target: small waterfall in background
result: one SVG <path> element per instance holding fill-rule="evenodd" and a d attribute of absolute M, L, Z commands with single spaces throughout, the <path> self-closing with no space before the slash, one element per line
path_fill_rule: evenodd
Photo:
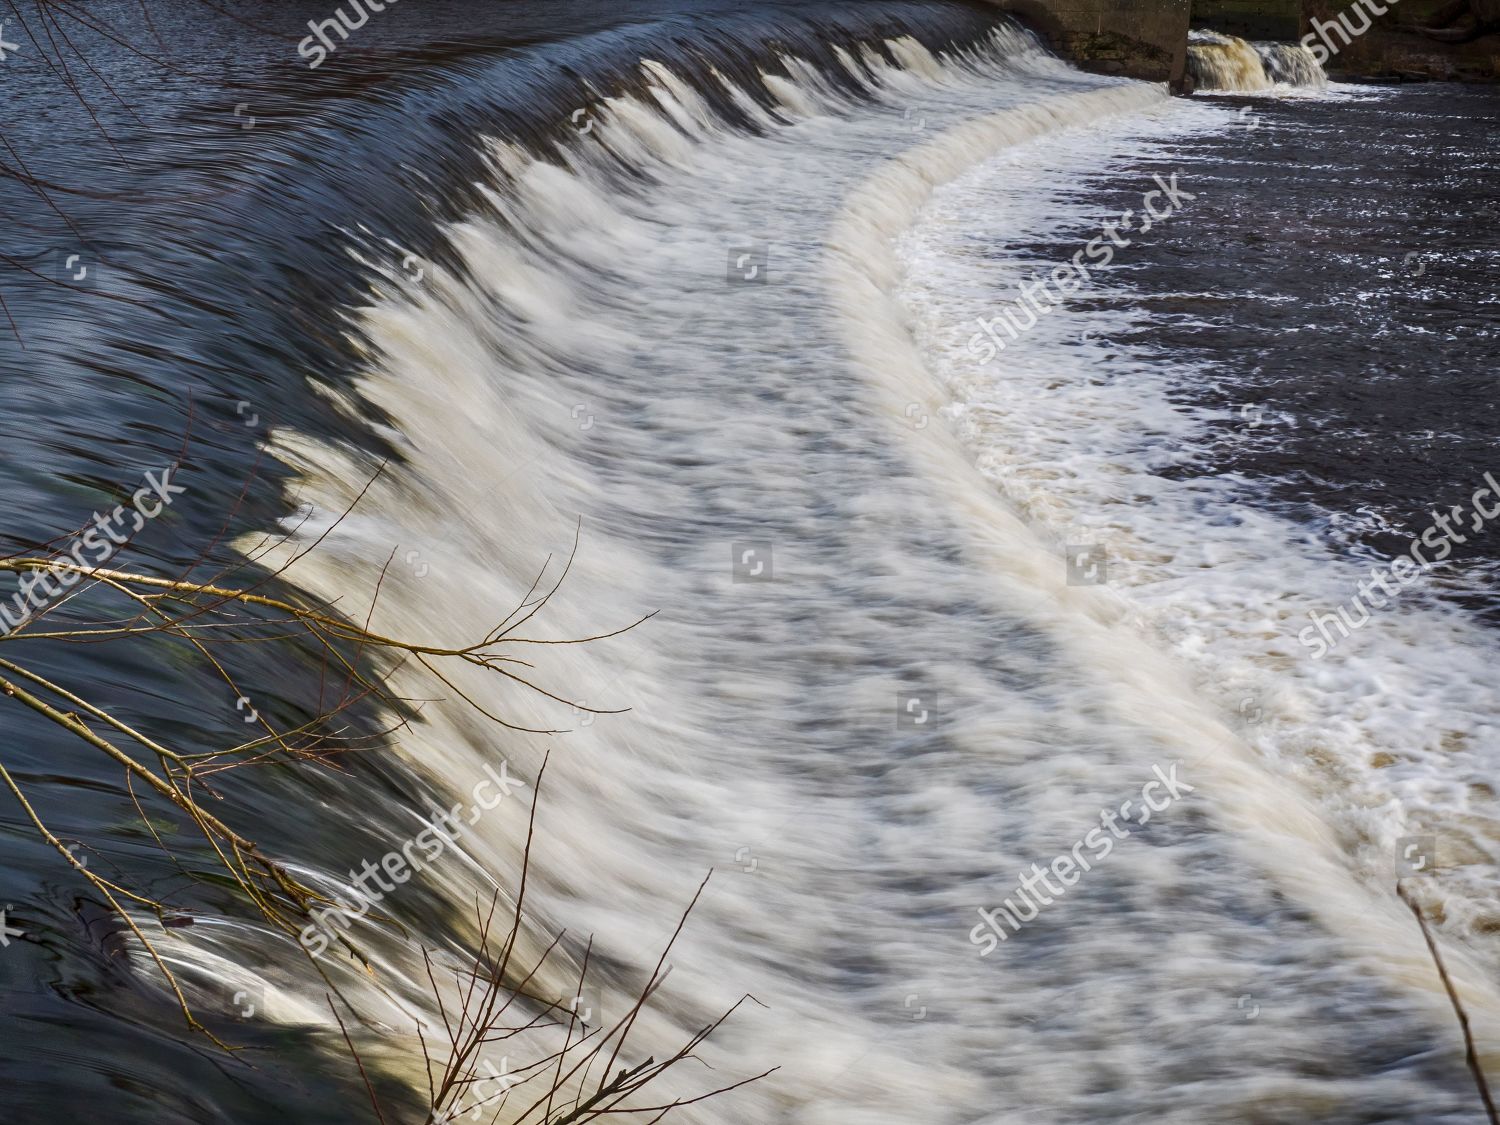
<path fill-rule="evenodd" d="M 1273 83 L 1302 87 L 1322 88 L 1327 86 L 1327 76 L 1309 49 L 1301 44 L 1278 43 L 1255 43 L 1254 48 L 1260 56 L 1266 73 Z"/>
<path fill-rule="evenodd" d="M 1320 88 L 1327 85 L 1327 76 L 1308 48 L 1295 43 L 1253 43 L 1237 37 L 1207 30 L 1193 30 L 1189 35 L 1188 68 L 1200 90 L 1251 92 L 1270 90 L 1274 85 Z"/>
<path fill-rule="evenodd" d="M 1246 91 L 1267 90 L 1271 84 L 1261 57 L 1247 40 L 1208 31 L 1194 31 L 1189 34 L 1188 67 L 1199 89 Z"/>

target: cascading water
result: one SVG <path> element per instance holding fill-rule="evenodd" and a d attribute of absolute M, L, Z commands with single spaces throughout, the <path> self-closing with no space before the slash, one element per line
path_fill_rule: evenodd
<path fill-rule="evenodd" d="M 1323 88 L 1327 86 L 1327 76 L 1310 49 L 1301 44 L 1277 43 L 1255 43 L 1255 49 L 1261 57 L 1266 74 L 1272 83 L 1298 87 Z"/>
<path fill-rule="evenodd" d="M 1237 37 L 1206 30 L 1193 30 L 1189 35 L 1188 68 L 1199 89 L 1207 91 L 1256 92 L 1269 90 L 1274 85 L 1321 88 L 1327 85 L 1326 75 L 1310 50 L 1301 44 L 1279 43 L 1252 43 Z"/>
<path fill-rule="evenodd" d="M 1256 91 L 1268 89 L 1271 84 L 1261 57 L 1246 40 L 1210 31 L 1193 30 L 1189 37 L 1188 60 L 1189 71 L 1200 88 L 1207 90 Z"/>
<path fill-rule="evenodd" d="M 287 550 L 327 537 L 288 576 L 324 598 L 380 579 L 394 544 L 414 544 L 441 581 L 387 572 L 374 624 L 387 633 L 453 636 L 525 596 L 539 558 L 565 551 L 580 518 L 584 534 L 549 635 L 583 635 L 662 611 L 641 629 L 587 649 L 558 649 L 546 663 L 589 707 L 632 709 L 579 726 L 566 707 L 499 691 L 481 675 L 453 680 L 466 696 L 531 728 L 578 727 L 553 756 L 529 895 L 533 952 L 560 928 L 591 936 L 597 962 L 635 963 L 706 868 L 720 867 L 638 1032 L 641 1051 L 659 1052 L 747 991 L 763 1004 L 701 1049 L 719 1072 L 740 1074 L 750 1058 L 784 1069 L 736 1097 L 744 1120 L 951 1120 L 1040 1076 L 1037 1104 L 1087 1117 L 1099 1096 L 1079 1062 L 1134 1076 L 1142 1108 L 1166 1079 L 1122 1031 L 1094 1038 L 1079 1028 L 1120 1016 L 1103 997 L 1124 977 L 1155 1018 L 1183 1001 L 1183 957 L 1206 979 L 1245 976 L 1295 1009 L 1299 985 L 1268 963 L 1236 963 L 1252 916 L 1296 962 L 1328 966 L 1328 987 L 1397 1002 L 1346 968 L 1308 918 L 1279 914 L 1228 838 L 1202 836 L 1190 805 L 1138 841 L 1161 859 L 1102 870 L 1092 892 L 1114 903 L 1107 934 L 1083 913 L 1048 919 L 1045 945 L 1017 942 L 986 963 L 969 936 L 977 907 L 999 900 L 1003 873 L 1068 848 L 1067 831 L 1168 765 L 1223 805 L 1247 851 L 1285 875 L 1284 892 L 1401 978 L 1422 962 L 1420 939 L 1355 881 L 1317 808 L 1257 762 L 1214 699 L 1140 637 L 1129 611 L 1063 582 L 1045 529 L 1020 523 L 939 426 L 904 427 L 940 409 L 895 299 L 893 241 L 918 220 L 930 189 L 1012 147 L 1079 135 L 1098 118 L 1146 112 L 1167 129 L 1204 127 L 1173 116 L 1159 88 L 1084 77 L 1007 31 L 940 58 L 909 37 L 839 49 L 832 69 L 784 54 L 753 83 L 645 62 L 635 80 L 586 107 L 587 126 L 544 154 L 502 137 L 489 140 L 479 207 L 443 232 L 453 266 L 415 283 L 392 270 L 350 322 L 372 359 L 352 392 L 389 421 L 402 454 L 338 526 L 372 464 L 347 448 L 283 431 L 274 446 L 313 512 Z M 468 792 L 496 757 L 495 736 L 458 705 L 430 706 L 402 744 L 411 766 L 450 799 Z M 336 979 L 374 1019 L 436 1033 L 413 949 L 361 929 L 358 943 L 376 955 L 383 994 L 348 967 Z M 474 867 L 449 869 L 435 880 L 455 912 L 493 885 L 479 873 L 517 868 L 525 823 L 493 814 L 464 843 Z M 517 776 L 534 777 L 551 739 L 507 731 L 503 756 Z M 1239 887 L 1231 909 L 1181 898 L 1179 873 Z M 1225 1029 L 1194 1031 L 1189 1058 L 1256 1050 Z M 1151 952 L 1162 911 L 1199 939 L 1164 961 Z M 939 703 L 935 726 L 891 724 L 902 691 Z M 564 998 L 578 967 L 578 942 L 531 987 Z M 1244 1095 L 1202 1087 L 1184 1112 L 1201 1121 Z M 1482 1023 L 1500 1009 L 1466 963 L 1454 956 Z M 440 698 L 445 686 L 410 668 L 395 679 L 405 697 Z M 1415 1074 L 1392 1078 L 1384 1096 L 1431 1104 Z M 602 1015 L 629 1005 L 624 979 L 590 999 Z M 225 973 L 201 941 L 181 940 L 177 957 Z M 335 868 L 302 873 L 342 898 L 355 894 Z M 1066 980 L 1084 983 L 1067 1016 L 1046 1006 Z M 737 573 L 750 552 L 772 580 Z M 1279 1049 L 1255 1059 L 1274 1073 Z"/>
<path fill-rule="evenodd" d="M 723 1074 L 763 1058 L 782 1071 L 735 1097 L 747 1118 L 913 1120 L 936 1105 L 977 1105 L 1044 1062 L 1047 1052 L 1017 1044 L 1001 1056 L 963 1029 L 1018 1020 L 1033 1002 L 1009 988 L 986 1016 L 911 1021 L 920 1005 L 955 1011 L 977 963 L 965 919 L 997 856 L 1047 850 L 1049 833 L 985 814 L 993 760 L 981 730 L 1003 711 L 1016 746 L 1050 737 L 1076 688 L 1047 683 L 995 646 L 1053 665 L 1055 644 L 979 572 L 964 579 L 951 565 L 964 536 L 890 440 L 842 343 L 841 306 L 867 279 L 829 280 L 821 245 L 872 164 L 954 126 L 959 132 L 934 175 L 1041 132 L 1161 102 L 1162 89 L 1082 76 L 1039 50 L 1029 37 L 1004 29 L 940 58 L 909 36 L 837 48 L 827 65 L 783 53 L 752 78 L 645 63 L 625 88 L 596 97 L 551 152 L 491 138 L 478 209 L 443 232 L 454 269 L 429 271 L 418 284 L 392 271 L 350 323 L 373 360 L 351 393 L 389 420 L 402 454 L 336 527 L 374 466 L 348 450 L 284 431 L 274 450 L 301 475 L 296 494 L 313 508 L 288 551 L 322 540 L 287 576 L 318 596 L 381 580 L 375 625 L 388 633 L 455 634 L 524 597 L 540 559 L 566 551 L 581 516 L 583 543 L 548 627 L 576 637 L 662 611 L 641 629 L 586 649 L 553 649 L 546 664 L 588 707 L 632 709 L 581 725 L 569 708 L 497 690 L 484 675 L 452 681 L 468 697 L 528 728 L 576 728 L 552 757 L 529 890 L 532 953 L 564 926 L 581 937 L 529 987 L 543 995 L 569 995 L 586 934 L 595 964 L 629 966 L 655 945 L 705 869 L 721 868 L 673 956 L 675 969 L 636 1029 L 642 1050 L 659 1054 L 747 991 L 762 1003 L 699 1050 Z M 402 742 L 412 767 L 452 799 L 470 791 L 496 757 L 495 735 L 458 705 L 430 707 Z M 381 992 L 348 964 L 334 978 L 371 1019 L 436 1034 L 416 950 L 365 924 L 355 938 L 377 965 Z M 479 873 L 517 869 L 525 820 L 491 813 L 463 844 L 473 862 L 432 876 L 455 913 L 493 888 Z M 219 949 L 199 935 L 163 935 L 179 960 L 215 980 L 245 969 L 251 938 L 236 932 Z M 912 675 L 944 693 L 942 733 L 891 726 L 896 696 Z M 940 829 L 970 843 L 936 855 L 932 874 L 900 874 L 911 834 Z M 1143 767 L 1108 749 L 1072 798 L 1084 807 Z M 553 739 L 508 730 L 503 756 L 517 776 L 533 778 Z M 246 980 L 265 993 L 267 1011 L 299 1023 L 312 1015 L 296 997 L 315 987 Z M 418 546 L 427 574 L 382 573 L 394 542 Z M 729 563 L 749 543 L 775 581 L 739 581 Z M 407 669 L 395 681 L 403 697 L 437 698 L 445 687 Z M 357 893 L 337 868 L 298 874 L 346 901 Z M 875 261 L 879 240 L 834 235 L 835 253 Z M 624 979 L 589 1003 L 604 1018 L 629 1006 Z M 962 797 L 947 811 L 927 808 L 919 793 L 937 779 Z M 1058 1104 L 1085 1104 L 1088 1088 L 1059 1075 Z M 1083 723 L 1076 736 L 1105 747 L 1126 736 Z M 977 632 L 954 617 L 955 597 L 990 621 Z M 861 613 L 867 599 L 909 608 L 890 620 Z M 886 964 L 864 965 L 859 949 L 878 939 Z M 712 1107 L 683 1111 L 687 1120 L 719 1120 Z"/>

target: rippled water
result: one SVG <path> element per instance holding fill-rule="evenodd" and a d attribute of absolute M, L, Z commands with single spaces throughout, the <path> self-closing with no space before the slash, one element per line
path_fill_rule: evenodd
<path fill-rule="evenodd" d="M 661 1055 L 747 992 L 757 998 L 658 1093 L 681 1097 L 779 1065 L 767 1080 L 679 1112 L 681 1121 L 1475 1121 L 1475 1099 L 1442 989 L 1393 881 L 1404 840 L 1435 838 L 1437 873 L 1415 878 L 1491 1061 L 1495 1040 L 1493 689 L 1466 672 L 1488 653 L 1483 546 L 1319 661 L 1296 639 L 1310 611 L 1329 611 L 1447 495 L 1467 496 L 1487 449 L 1493 289 L 1493 96 L 1443 89 L 1181 102 L 1154 87 L 1083 75 L 957 4 L 824 5 L 610 11 L 519 6 L 480 30 L 395 5 L 312 79 L 263 43 L 236 73 L 255 124 L 144 142 L 151 191 L 120 224 L 114 203 L 86 204 L 103 299 L 33 283 L 5 295 L 28 351 L 8 347 L 13 535 L 50 537 L 177 450 L 191 418 L 184 505 L 140 540 L 138 566 L 227 561 L 278 526 L 311 551 L 274 585 L 334 600 L 390 634 L 471 641 L 573 555 L 566 580 L 528 635 L 551 641 L 640 627 L 585 646 L 540 646 L 534 674 L 555 700 L 474 672 L 442 683 L 412 664 L 393 673 L 400 695 L 428 702 L 388 752 L 231 780 L 226 805 L 312 884 L 348 898 L 351 868 L 395 849 L 500 766 L 533 785 L 549 752 L 528 890 L 527 950 L 568 934 L 533 994 L 569 1003 L 587 941 L 598 976 L 577 1000 L 605 1020 L 623 1013 L 707 869 L 716 871 L 639 1026 L 634 1051 Z M 154 933 L 202 1007 L 257 1051 L 252 1072 L 184 1031 L 152 967 L 12 815 L 2 892 L 29 934 L 2 954 L 5 1073 L 26 1113 L 55 1114 L 74 1075 L 121 1120 L 348 1120 L 366 1111 L 324 992 L 337 984 L 388 1099 L 419 1120 L 421 1043 L 439 1024 L 420 949 L 469 950 L 474 897 L 515 888 L 527 831 L 524 801 L 477 814 L 461 844 L 383 904 L 406 931 L 362 921 L 354 933 L 375 971 L 332 953 L 314 965 L 231 896 L 190 885 L 175 900 L 196 924 Z M 206 747 L 234 741 L 241 717 L 222 683 L 161 641 L 129 652 L 59 650 L 51 667 L 98 688 L 135 719 Z M 104 861 L 165 886 L 173 872 L 87 757 L 8 712 L 24 782 Z M 1189 195 L 988 361 L 977 328 L 1153 189 L 1159 176 Z M 987 948 L 979 911 L 1017 902 L 1029 866 L 1072 855 L 1083 874 Z M 317 706 L 311 665 L 242 654 L 257 705 L 291 719 Z M 539 1032 L 493 1048 L 495 1064 L 546 1052 Z M 242 32 L 180 22 L 230 55 Z M 73 175 L 34 119 L 24 140 Z M 1100 809 L 1124 819 L 1102 856 Z M 193 87 L 172 117 L 193 120 L 205 96 Z M 524 728 L 485 722 L 456 693 Z M 1423 458 L 1383 456 L 1405 434 Z"/>

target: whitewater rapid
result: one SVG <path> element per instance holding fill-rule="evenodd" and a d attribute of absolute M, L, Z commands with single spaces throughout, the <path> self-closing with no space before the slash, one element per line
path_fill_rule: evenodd
<path fill-rule="evenodd" d="M 394 673 L 399 694 L 426 701 L 399 751 L 441 805 L 469 794 L 496 762 L 533 783 L 548 752 L 528 894 L 527 951 L 568 930 L 563 957 L 531 987 L 568 1005 L 585 939 L 602 974 L 581 999 L 602 1018 L 621 1014 L 707 869 L 716 869 L 628 1054 L 667 1051 L 747 993 L 756 997 L 666 1088 L 681 1097 L 779 1065 L 776 1075 L 678 1119 L 851 1123 L 1304 1119 L 1325 1110 L 1456 1121 L 1469 1110 L 1419 936 L 1368 867 L 1408 821 L 1395 813 L 1361 826 L 1290 730 L 1308 669 L 1238 642 L 1236 611 L 1272 595 L 1253 586 L 1267 538 L 1288 533 L 1238 513 L 1228 531 L 1217 486 L 1166 486 L 1144 435 L 1191 443 L 1196 420 L 1171 408 L 1150 366 L 1080 333 L 1118 328 L 1109 311 L 1056 313 L 990 371 L 965 365 L 969 321 L 1007 296 L 1024 263 L 994 249 L 1067 220 L 1059 189 L 1159 144 L 1235 124 L 1231 112 L 1170 102 L 1162 88 L 1081 75 L 1005 29 L 976 51 L 940 60 L 909 38 L 842 60 L 862 99 L 794 57 L 763 81 L 772 103 L 732 90 L 750 128 L 730 128 L 678 74 L 647 61 L 636 90 L 593 97 L 546 154 L 493 137 L 481 209 L 445 231 L 454 263 L 386 274 L 348 323 L 368 362 L 344 409 L 372 417 L 399 454 L 342 520 L 377 468 L 365 452 L 283 430 L 272 450 L 295 471 L 307 516 L 290 547 L 328 536 L 288 577 L 323 598 L 381 589 L 372 624 L 385 633 L 455 643 L 478 638 L 578 547 L 564 584 L 527 631 L 550 641 L 597 635 L 656 614 L 633 631 L 584 646 L 537 646 L 531 676 L 577 708 L 467 669 L 452 686 L 533 734 L 492 725 L 417 667 Z M 474 898 L 513 888 L 527 829 L 524 800 L 479 818 L 454 860 L 423 874 L 434 927 L 407 940 L 362 924 L 375 973 L 325 958 L 322 966 L 390 1038 L 376 1063 L 420 1085 L 413 1025 L 435 1026 L 418 946 L 462 947 Z M 978 908 L 996 906 L 1027 865 L 1067 853 L 1081 832 L 1174 763 L 1194 788 L 987 959 L 969 938 Z M 287 940 L 229 925 L 161 935 L 181 968 L 260 982 L 272 1018 L 330 1028 L 318 978 L 287 968 Z M 1201 527 L 1195 548 L 1251 576 L 1224 613 L 1169 545 L 1183 526 Z M 1060 549 L 1081 533 L 1109 543 L 1117 587 L 1069 586 Z M 1460 933 L 1447 939 L 1488 1045 L 1498 1007 Z M 1313 597 L 1338 580 L 1310 556 L 1289 585 Z M 388 828 L 393 847 L 421 823 L 416 799 Z M 494 1049 L 496 1062 L 546 1045 L 540 1034 Z M 335 892 L 344 876 L 308 863 L 298 873 Z M 1254 697 L 1272 719 L 1247 731 L 1241 701 Z"/>

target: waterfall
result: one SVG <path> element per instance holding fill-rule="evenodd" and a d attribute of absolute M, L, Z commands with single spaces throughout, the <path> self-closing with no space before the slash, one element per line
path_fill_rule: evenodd
<path fill-rule="evenodd" d="M 1277 43 L 1256 43 L 1254 47 L 1261 57 L 1266 73 L 1274 83 L 1302 87 L 1326 87 L 1327 76 L 1311 51 L 1300 43 Z"/>
<path fill-rule="evenodd" d="M 1188 67 L 1200 90 L 1211 91 L 1256 92 L 1269 90 L 1275 85 L 1318 88 L 1327 85 L 1326 75 L 1310 51 L 1299 43 L 1253 43 L 1237 37 L 1206 30 L 1193 30 L 1189 36 Z"/>

